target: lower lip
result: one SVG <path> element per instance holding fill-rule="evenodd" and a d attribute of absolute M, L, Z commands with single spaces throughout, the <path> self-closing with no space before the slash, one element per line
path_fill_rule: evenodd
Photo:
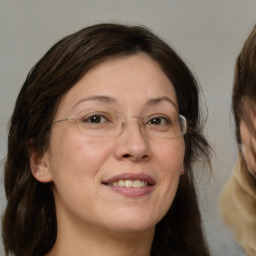
<path fill-rule="evenodd" d="M 111 190 L 121 194 L 125 196 L 132 197 L 140 197 L 148 194 L 153 191 L 154 187 L 154 185 L 138 188 L 129 187 L 125 187 L 113 186 L 105 185 Z"/>

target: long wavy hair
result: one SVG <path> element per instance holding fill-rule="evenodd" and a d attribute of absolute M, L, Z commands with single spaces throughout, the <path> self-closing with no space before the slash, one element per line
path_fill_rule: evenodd
<path fill-rule="evenodd" d="M 32 176 L 29 163 L 28 142 L 33 139 L 35 148 L 43 155 L 49 143 L 50 127 L 62 97 L 94 66 L 108 59 L 118 56 L 133 55 L 143 51 L 160 64 L 162 69 L 174 86 L 180 112 L 188 121 L 189 129 L 185 137 L 185 155 L 184 162 L 185 174 L 181 176 L 176 196 L 172 205 L 163 219 L 157 224 L 151 252 L 151 256 L 180 255 L 194 255 L 207 256 L 209 253 L 202 229 L 201 219 L 194 184 L 193 163 L 199 159 L 205 159 L 209 162 L 210 147 L 202 134 L 203 123 L 200 116 L 199 99 L 199 87 L 191 72 L 177 54 L 164 42 L 145 27 L 120 25 L 116 24 L 98 24 L 81 30 L 60 40 L 48 51 L 30 71 L 18 96 L 13 114 L 10 121 L 8 141 L 8 152 L 6 160 L 4 182 L 7 200 L 7 206 L 3 218 L 3 226 L 2 233 L 6 255 L 27 256 L 41 256 L 50 251 L 55 242 L 57 234 L 57 225 L 54 201 L 51 184 L 40 183 Z"/>

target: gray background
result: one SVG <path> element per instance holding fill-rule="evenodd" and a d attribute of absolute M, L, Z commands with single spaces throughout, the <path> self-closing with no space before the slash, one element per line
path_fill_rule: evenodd
<path fill-rule="evenodd" d="M 203 215 L 203 219 L 212 255 L 219 256 L 235 256 L 244 255 L 241 249 L 236 243 L 231 232 L 220 220 L 217 204 L 219 193 L 231 172 L 235 161 L 237 152 L 234 140 L 233 122 L 230 107 L 234 65 L 236 57 L 246 37 L 256 22 L 256 1 L 250 0 L 158 0 L 125 1 L 119 0 L 83 0 L 46 0 L 42 1 L 6 0 L 0 0 L 0 141 L 0 160 L 6 156 L 7 126 L 8 120 L 12 112 L 17 95 L 28 72 L 34 63 L 48 50 L 51 45 L 64 36 L 86 26 L 100 22 L 118 22 L 132 24 L 142 24 L 147 26 L 174 47 L 198 78 L 204 93 L 203 108 L 205 113 L 208 107 L 208 118 L 205 131 L 215 151 L 213 158 L 213 178 L 209 179 L 208 175 L 199 175 L 199 184 L 200 204 Z M 2 214 L 6 203 L 3 188 L 3 160 L 0 171 L 0 214 Z M 0 255 L 4 255 L 1 240 L 0 241 Z"/>

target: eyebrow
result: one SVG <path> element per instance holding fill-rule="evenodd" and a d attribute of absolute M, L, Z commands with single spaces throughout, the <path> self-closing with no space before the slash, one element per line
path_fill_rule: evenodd
<path fill-rule="evenodd" d="M 111 104 L 117 103 L 117 100 L 116 99 L 112 97 L 106 96 L 94 95 L 96 96 L 92 96 L 85 98 L 84 98 L 78 101 L 73 107 L 73 108 L 82 103 L 83 102 L 92 101 L 96 101 L 104 103 L 113 103 Z"/>
<path fill-rule="evenodd" d="M 91 97 L 84 98 L 78 101 L 73 107 L 73 108 L 80 104 L 84 102 L 91 101 L 96 101 L 104 103 L 109 103 L 114 104 L 118 102 L 117 99 L 114 98 L 109 96 L 95 95 L 93 96 L 89 96 Z M 162 97 L 154 98 L 147 100 L 146 105 L 156 105 L 162 102 L 166 101 L 170 103 L 174 106 L 177 111 L 178 109 L 175 103 L 169 97 L 165 96 Z"/>
<path fill-rule="evenodd" d="M 156 105 L 162 102 L 166 101 L 172 104 L 176 109 L 177 111 L 178 109 L 178 108 L 174 102 L 175 101 L 172 101 L 169 97 L 165 96 L 162 97 L 149 99 L 146 103 L 148 105 Z"/>

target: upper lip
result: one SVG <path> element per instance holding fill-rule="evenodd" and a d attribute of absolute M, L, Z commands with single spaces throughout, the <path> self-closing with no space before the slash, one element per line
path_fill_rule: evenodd
<path fill-rule="evenodd" d="M 107 184 L 119 181 L 120 180 L 141 180 L 145 181 L 150 185 L 154 185 L 156 182 L 152 177 L 146 174 L 142 173 L 137 174 L 131 173 L 124 173 L 112 177 L 106 180 L 103 180 L 102 183 Z"/>

